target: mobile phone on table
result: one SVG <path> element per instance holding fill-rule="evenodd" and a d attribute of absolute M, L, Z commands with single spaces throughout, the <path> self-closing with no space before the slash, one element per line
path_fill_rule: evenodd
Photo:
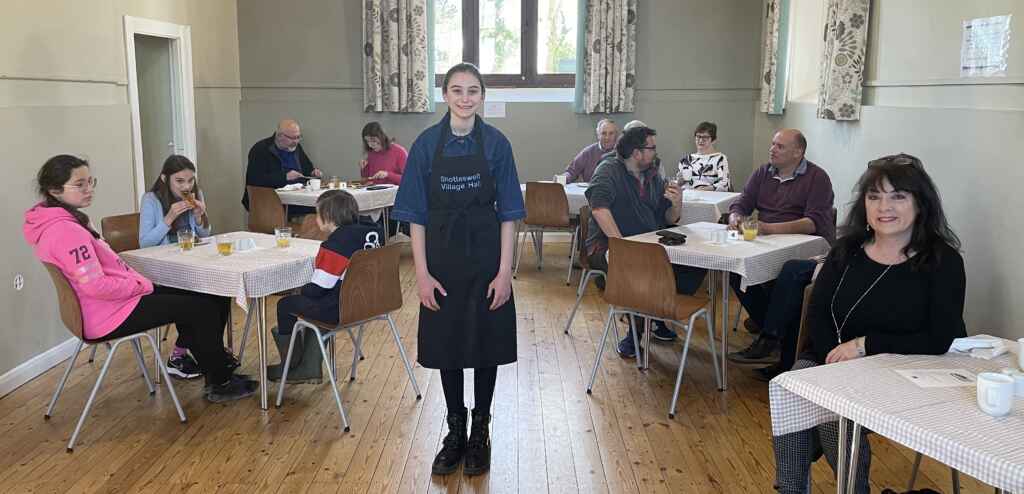
<path fill-rule="evenodd" d="M 673 242 L 684 243 L 688 237 L 684 234 L 675 231 L 669 230 L 661 230 L 656 232 L 657 236 L 667 239 Z"/>

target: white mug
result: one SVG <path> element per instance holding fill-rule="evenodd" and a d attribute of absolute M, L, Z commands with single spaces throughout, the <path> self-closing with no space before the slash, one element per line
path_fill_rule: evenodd
<path fill-rule="evenodd" d="M 567 175 L 563 174 L 557 174 L 553 176 L 553 181 L 560 184 L 565 185 L 567 182 Z"/>
<path fill-rule="evenodd" d="M 982 411 L 991 416 L 1002 416 L 1008 414 L 1012 409 L 1015 387 L 1014 378 L 1003 374 L 991 372 L 977 374 L 977 402 Z"/>
<path fill-rule="evenodd" d="M 321 180 L 319 179 L 313 178 L 315 179 L 309 179 L 308 181 L 308 185 L 310 190 L 319 190 L 321 186 Z"/>
<path fill-rule="evenodd" d="M 1024 370 L 1024 337 L 1017 340 L 1018 344 L 1017 361 L 1019 369 Z"/>

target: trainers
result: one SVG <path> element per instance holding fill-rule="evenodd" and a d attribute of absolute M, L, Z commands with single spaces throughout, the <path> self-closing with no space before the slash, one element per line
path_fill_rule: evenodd
<path fill-rule="evenodd" d="M 173 377 L 181 379 L 193 379 L 202 375 L 202 371 L 199 367 L 197 363 L 188 353 L 177 357 L 172 355 L 167 362 L 166 366 L 168 374 Z"/>
<path fill-rule="evenodd" d="M 636 358 L 637 352 L 631 335 L 628 334 L 617 344 L 616 349 L 617 353 L 623 358 L 629 359 Z M 642 346 L 641 351 L 642 353 Z"/>
<path fill-rule="evenodd" d="M 733 352 L 728 355 L 729 360 L 736 363 L 773 363 L 779 360 L 780 345 L 778 340 L 761 334 L 748 348 L 738 352 Z"/>
<path fill-rule="evenodd" d="M 671 329 L 662 321 L 654 321 L 654 328 L 651 333 L 653 338 L 657 340 L 666 342 L 675 341 L 677 338 L 677 333 Z"/>
<path fill-rule="evenodd" d="M 748 333 L 753 334 L 758 334 L 761 332 L 761 328 L 755 321 L 750 318 L 746 318 L 743 323 L 744 327 Z"/>
<path fill-rule="evenodd" d="M 770 382 L 773 378 L 786 371 L 780 364 L 775 364 L 767 367 L 756 369 L 753 376 L 757 381 Z"/>
<path fill-rule="evenodd" d="M 227 382 L 219 385 L 213 385 L 205 396 L 208 401 L 215 403 L 222 403 L 241 399 L 249 396 L 255 393 L 258 388 L 258 382 L 254 380 L 242 378 L 241 376 L 231 376 Z"/>
<path fill-rule="evenodd" d="M 232 372 L 241 366 L 241 364 L 237 357 L 232 353 L 230 349 L 226 348 L 224 350 L 227 368 Z"/>

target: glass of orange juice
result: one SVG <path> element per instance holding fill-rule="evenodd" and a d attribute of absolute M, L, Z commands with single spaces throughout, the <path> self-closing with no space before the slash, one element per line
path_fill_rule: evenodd
<path fill-rule="evenodd" d="M 276 246 L 279 248 L 288 248 L 290 245 L 290 239 L 292 236 L 292 228 L 288 227 L 276 227 L 275 230 Z"/>
<path fill-rule="evenodd" d="M 177 231 L 177 237 L 180 249 L 183 251 L 189 251 L 194 248 L 195 234 L 193 230 L 186 228 Z"/>
<path fill-rule="evenodd" d="M 230 236 L 224 235 L 218 235 L 216 239 L 217 250 L 220 255 L 224 256 L 228 256 L 232 254 L 233 250 L 233 241 Z"/>
<path fill-rule="evenodd" d="M 757 237 L 758 233 L 758 222 L 755 218 L 751 217 L 744 220 L 741 224 L 741 230 L 745 241 L 753 241 Z"/>

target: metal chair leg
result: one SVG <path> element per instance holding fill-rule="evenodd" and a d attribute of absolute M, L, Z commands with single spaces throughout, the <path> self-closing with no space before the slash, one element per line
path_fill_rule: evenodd
<path fill-rule="evenodd" d="M 229 307 L 227 318 L 225 331 L 226 333 L 226 341 L 228 349 L 233 353 L 235 352 L 234 344 L 233 331 L 233 312 L 230 306 Z"/>
<path fill-rule="evenodd" d="M 951 467 L 951 474 L 952 490 L 953 494 L 960 494 L 961 492 L 960 484 L 959 471 Z"/>
<path fill-rule="evenodd" d="M 592 389 L 595 382 L 598 369 L 608 337 L 611 325 L 613 324 L 613 319 L 615 316 L 615 311 L 614 307 L 609 307 L 605 328 L 599 347 L 592 370 L 590 381 L 586 389 L 587 394 L 592 394 Z"/>
<path fill-rule="evenodd" d="M 591 270 L 586 270 L 581 276 L 579 287 L 577 291 L 577 299 L 572 309 L 563 333 L 568 335 L 572 322 L 584 295 L 587 284 L 591 276 L 596 276 L 601 273 Z"/>
<path fill-rule="evenodd" d="M 415 392 L 418 401 L 422 398 L 421 393 L 415 378 L 412 367 L 408 359 L 398 331 L 390 314 L 385 317 L 390 327 L 404 365 Z"/>
<path fill-rule="evenodd" d="M 349 382 L 354 381 L 356 377 L 355 374 L 360 353 L 356 339 L 351 327 L 346 327 L 345 329 L 349 336 L 352 342 L 353 348 L 353 355 L 352 362 L 350 367 L 349 376 Z"/>
<path fill-rule="evenodd" d="M 99 389 L 108 371 L 117 349 L 124 340 L 123 339 L 115 342 L 110 350 L 99 375 L 94 385 L 73 433 L 67 446 L 67 451 L 72 452 L 77 438 L 93 404 Z"/>
<path fill-rule="evenodd" d="M 543 235 L 544 231 L 541 229 L 533 232 L 534 243 L 538 258 L 538 265 L 537 267 L 538 271 L 542 271 L 543 261 Z"/>
<path fill-rule="evenodd" d="M 167 326 L 155 328 L 156 336 L 155 340 L 157 345 L 154 348 L 154 383 L 158 386 L 161 382 L 162 376 L 161 378 L 160 366 L 162 362 L 162 347 L 161 330 Z"/>
<path fill-rule="evenodd" d="M 578 225 L 573 232 L 570 248 L 571 248 L 568 271 L 566 282 L 567 287 L 571 284 L 571 280 L 575 258 L 577 250 L 577 238 L 579 230 Z"/>
<path fill-rule="evenodd" d="M 159 373 L 163 375 L 163 379 L 174 404 L 180 420 L 183 423 L 188 422 L 175 391 L 171 380 L 167 372 L 166 367 L 163 362 L 158 360 Z M 146 338 L 155 352 L 158 344 L 155 339 L 148 333 L 142 333 L 142 337 Z"/>
<path fill-rule="evenodd" d="M 336 403 L 338 407 L 344 432 L 350 432 L 350 427 L 348 418 L 339 393 L 333 368 L 329 365 L 327 368 L 328 376 L 331 384 L 331 388 L 335 398 Z M 311 328 L 316 335 L 318 344 L 322 355 L 326 361 L 328 357 L 326 348 L 320 332 L 318 328 L 312 325 Z"/>
<path fill-rule="evenodd" d="M 522 229 L 518 228 L 523 224 L 518 221 L 516 230 L 518 247 L 516 250 L 515 263 L 513 271 L 513 278 L 515 279 L 518 274 L 519 264 L 521 260 L 525 246 L 525 239 L 529 229 Z"/>
<path fill-rule="evenodd" d="M 290 338 L 288 351 L 287 352 L 283 368 L 276 401 L 275 406 L 280 407 L 283 401 L 284 391 L 287 380 L 288 372 L 293 354 L 296 340 L 298 333 L 305 330 L 305 325 L 300 321 L 295 324 Z"/>
<path fill-rule="evenodd" d="M 689 323 L 685 330 L 686 335 L 677 373 L 676 380 L 668 414 L 670 419 L 674 419 L 678 398 L 682 383 L 689 344 L 695 319 L 699 312 L 691 315 L 689 319 Z"/>
<path fill-rule="evenodd" d="M 743 309 L 742 304 L 738 303 L 737 310 L 732 327 L 733 332 L 737 331 L 741 316 Z"/>
<path fill-rule="evenodd" d="M 908 484 L 907 489 L 908 491 L 913 490 L 913 487 L 916 481 L 916 478 L 918 474 L 920 465 L 923 457 L 923 453 L 917 452 L 914 463 L 912 468 L 912 472 Z"/>
<path fill-rule="evenodd" d="M 716 347 L 714 337 L 712 321 L 712 314 L 705 308 L 697 313 L 703 312 L 708 333 L 708 340 L 709 348 L 712 358 L 715 371 L 716 382 L 719 390 L 723 390 L 723 383 L 721 369 L 718 363 Z M 691 328 L 694 320 L 691 317 Z"/>
<path fill-rule="evenodd" d="M 636 351 L 636 355 L 635 359 L 639 370 L 643 370 L 643 363 L 640 354 L 641 349 L 640 342 L 637 335 L 634 318 L 632 313 L 626 312 L 629 323 L 629 330 L 633 340 L 634 344 L 634 350 Z"/>
<path fill-rule="evenodd" d="M 135 337 L 131 341 L 131 345 L 135 355 L 143 377 L 145 381 L 150 395 L 155 394 L 155 389 L 150 379 L 147 367 L 144 360 L 140 342 Z"/>
<path fill-rule="evenodd" d="M 91 345 L 91 351 L 90 355 L 88 359 L 88 363 L 93 363 L 94 361 L 97 350 L 98 345 Z"/>
<path fill-rule="evenodd" d="M 48 407 L 44 415 L 44 420 L 49 420 L 55 407 L 56 403 L 66 384 L 68 378 L 73 368 L 75 362 L 84 344 L 86 344 L 80 338 L 74 352 L 70 355 L 67 366 L 52 397 Z"/>
<path fill-rule="evenodd" d="M 253 314 L 255 311 L 252 306 L 256 299 L 250 299 L 250 305 L 246 315 L 242 337 L 237 357 L 239 362 L 243 362 L 244 354 L 248 337 L 252 322 Z"/>

